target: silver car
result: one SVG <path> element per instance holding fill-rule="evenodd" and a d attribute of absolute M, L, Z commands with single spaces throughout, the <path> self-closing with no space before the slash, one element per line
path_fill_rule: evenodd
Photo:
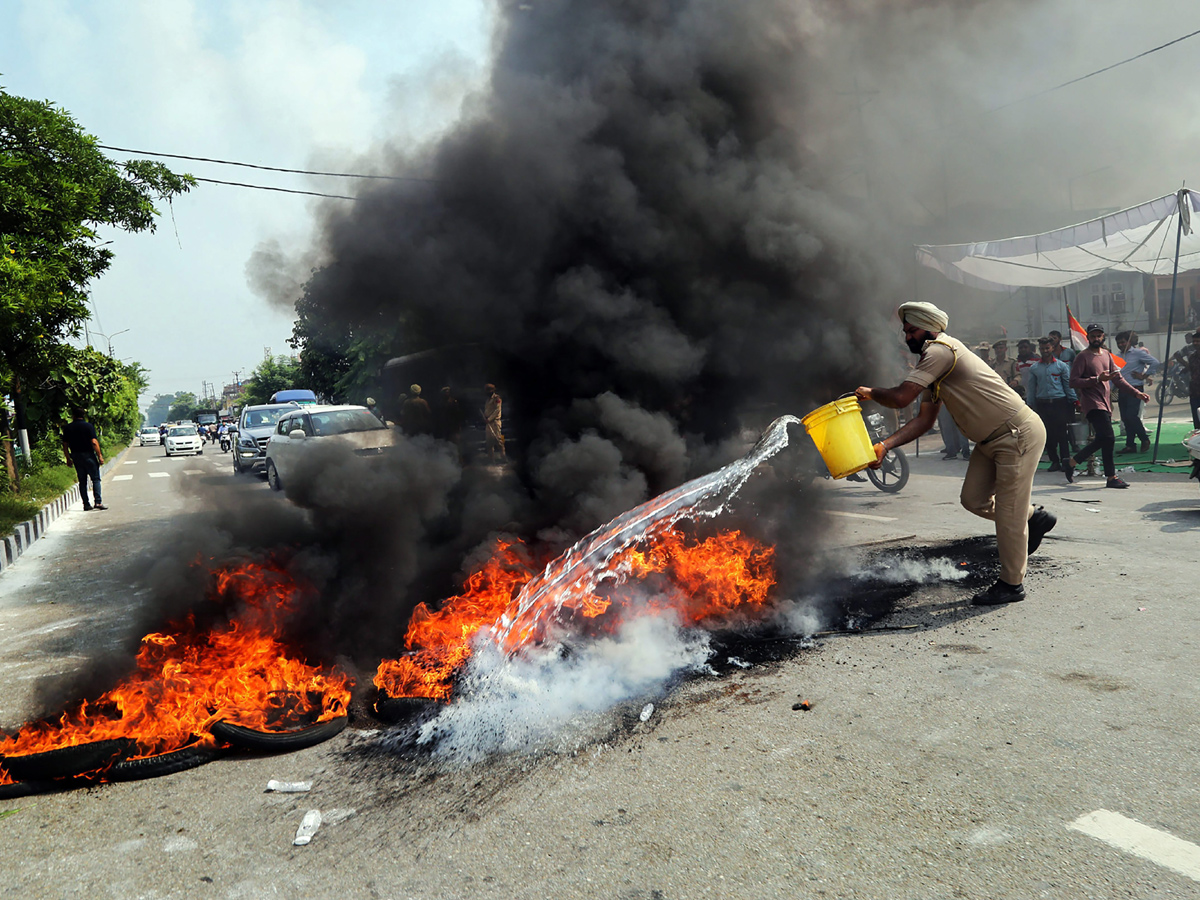
<path fill-rule="evenodd" d="M 293 476 L 301 459 L 315 441 L 322 443 L 335 442 L 350 447 L 357 456 L 381 456 L 397 444 L 398 432 L 382 423 L 375 415 L 363 406 L 344 405 L 338 406 L 317 406 L 309 405 L 281 415 L 266 445 L 266 472 L 269 485 L 276 490 L 281 490 L 285 480 Z"/>
<path fill-rule="evenodd" d="M 233 471 L 239 474 L 265 467 L 267 441 L 273 432 L 281 415 L 299 408 L 298 404 L 291 402 L 284 403 L 248 406 L 242 410 L 237 424 L 233 450 Z"/>
<path fill-rule="evenodd" d="M 158 428 L 154 427 L 144 427 L 139 430 L 138 438 L 140 446 L 158 445 L 162 442 Z"/>

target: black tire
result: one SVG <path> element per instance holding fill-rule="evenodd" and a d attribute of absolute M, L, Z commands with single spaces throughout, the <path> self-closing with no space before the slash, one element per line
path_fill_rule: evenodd
<path fill-rule="evenodd" d="M 1169 405 L 1174 398 L 1174 393 L 1173 386 L 1170 379 L 1164 379 L 1159 385 L 1156 392 L 1156 399 L 1162 405 Z"/>
<path fill-rule="evenodd" d="M 132 752 L 136 744 L 131 739 L 119 738 L 59 748 L 44 752 L 0 758 L 0 763 L 14 780 L 24 782 L 68 778 L 109 767 Z"/>
<path fill-rule="evenodd" d="M 268 483 L 273 490 L 277 491 L 281 491 L 283 487 L 278 475 L 277 470 L 273 461 L 268 459 L 266 463 L 266 475 Z"/>
<path fill-rule="evenodd" d="M 35 794 L 43 793 L 57 789 L 61 790 L 63 785 L 50 782 L 18 782 L 10 784 L 0 785 L 0 801 L 19 798 Z"/>
<path fill-rule="evenodd" d="M 394 698 L 388 696 L 381 691 L 373 704 L 373 708 L 375 713 L 381 721 L 394 724 L 428 716 L 441 708 L 444 704 L 434 699 L 406 697 Z"/>
<path fill-rule="evenodd" d="M 235 475 L 239 475 L 243 473 L 243 470 L 240 464 L 239 459 L 237 454 L 235 453 L 233 457 L 232 462 L 233 471 Z"/>
<path fill-rule="evenodd" d="M 219 746 L 202 744 L 195 744 L 151 757 L 121 760 L 110 767 L 104 774 L 105 781 L 124 782 L 164 776 L 200 766 L 219 757 L 223 752 Z"/>
<path fill-rule="evenodd" d="M 879 469 L 866 469 L 867 476 L 875 486 L 882 491 L 889 493 L 894 493 L 903 489 L 909 479 L 910 469 L 906 455 L 902 450 L 894 449 L 886 454 Z"/>
<path fill-rule="evenodd" d="M 272 753 L 297 751 L 323 742 L 339 734 L 346 726 L 349 717 L 343 716 L 294 731 L 282 732 L 263 732 L 222 721 L 215 722 L 211 730 L 212 734 L 220 740 L 240 749 Z"/>

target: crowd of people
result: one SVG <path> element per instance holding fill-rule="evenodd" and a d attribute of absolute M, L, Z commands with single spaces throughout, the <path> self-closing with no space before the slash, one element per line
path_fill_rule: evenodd
<path fill-rule="evenodd" d="M 1080 352 L 1063 344 L 1061 333 L 1055 330 L 1035 342 L 1024 338 L 1017 342 L 1017 357 L 1009 358 L 1007 338 L 978 344 L 971 349 L 1038 414 L 1047 432 L 1046 451 L 1050 461 L 1049 471 L 1062 473 L 1072 483 L 1077 469 L 1099 454 L 1108 487 L 1119 489 L 1129 487 L 1116 473 L 1115 456 L 1148 452 L 1152 441 L 1143 421 L 1144 404 L 1149 400 L 1148 380 L 1164 371 L 1164 365 L 1139 343 L 1137 333 L 1123 330 L 1115 336 L 1122 366 L 1105 346 L 1106 338 L 1104 327 L 1094 323 L 1087 328 L 1089 346 Z M 1194 428 L 1200 426 L 1200 332 L 1185 336 L 1185 345 L 1170 358 L 1190 373 L 1189 397 Z M 943 438 L 943 459 L 971 458 L 970 442 L 943 405 L 936 422 Z M 1093 440 L 1081 449 L 1073 439 L 1070 425 L 1077 420 L 1087 421 Z M 1123 430 L 1124 448 L 1117 450 L 1114 426 L 1114 402 Z"/>
<path fill-rule="evenodd" d="M 462 457 L 462 438 L 467 419 L 466 411 L 450 386 L 444 386 L 432 403 L 425 399 L 421 384 L 412 383 L 407 393 L 399 394 L 395 405 L 396 417 L 392 423 L 409 435 L 429 435 L 454 444 Z M 502 422 L 503 401 L 495 385 L 488 382 L 484 387 L 484 405 L 478 410 L 484 424 L 486 450 L 491 461 L 506 459 L 505 439 Z M 383 422 L 389 422 L 373 397 L 367 397 L 366 407 Z"/>

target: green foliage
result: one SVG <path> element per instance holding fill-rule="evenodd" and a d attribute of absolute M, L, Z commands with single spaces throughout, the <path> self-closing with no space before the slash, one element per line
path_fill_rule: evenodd
<path fill-rule="evenodd" d="M 157 394 L 148 408 L 145 416 L 146 424 L 156 426 L 169 420 L 170 409 L 176 398 L 177 394 Z"/>
<path fill-rule="evenodd" d="M 174 395 L 174 399 L 170 406 L 165 421 L 189 420 L 199 405 L 196 395 L 190 392 L 179 392 Z"/>
<path fill-rule="evenodd" d="M 254 371 L 244 385 L 243 395 L 244 405 L 255 405 L 268 403 L 272 395 L 277 391 L 307 387 L 302 374 L 299 361 L 294 357 L 283 355 L 266 358 Z"/>
<path fill-rule="evenodd" d="M 88 313 L 86 302 L 89 284 L 109 268 L 113 256 L 97 229 L 106 226 L 132 232 L 155 230 L 156 203 L 186 192 L 197 182 L 190 175 L 177 175 L 159 163 L 141 160 L 116 163 L 99 152 L 96 138 L 85 133 L 68 114 L 49 103 L 19 98 L 0 89 L 0 393 L 23 395 L 33 437 L 39 440 L 55 431 L 69 402 L 91 407 L 94 423 L 119 435 L 131 434 L 140 422 L 136 399 L 147 383 L 141 366 L 126 367 L 91 349 L 79 351 L 66 342 L 78 336 Z"/>

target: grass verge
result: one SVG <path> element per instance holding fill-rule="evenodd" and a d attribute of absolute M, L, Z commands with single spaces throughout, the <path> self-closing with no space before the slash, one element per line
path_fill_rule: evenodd
<path fill-rule="evenodd" d="M 0 535 L 8 535 L 17 524 L 32 518 L 47 504 L 57 498 L 79 480 L 73 466 L 62 465 L 44 467 L 23 477 L 21 482 L 22 490 L 19 495 L 8 493 L 0 494 Z M 114 457 L 124 449 L 125 443 L 111 446 L 103 445 L 102 449 L 106 460 Z"/>

